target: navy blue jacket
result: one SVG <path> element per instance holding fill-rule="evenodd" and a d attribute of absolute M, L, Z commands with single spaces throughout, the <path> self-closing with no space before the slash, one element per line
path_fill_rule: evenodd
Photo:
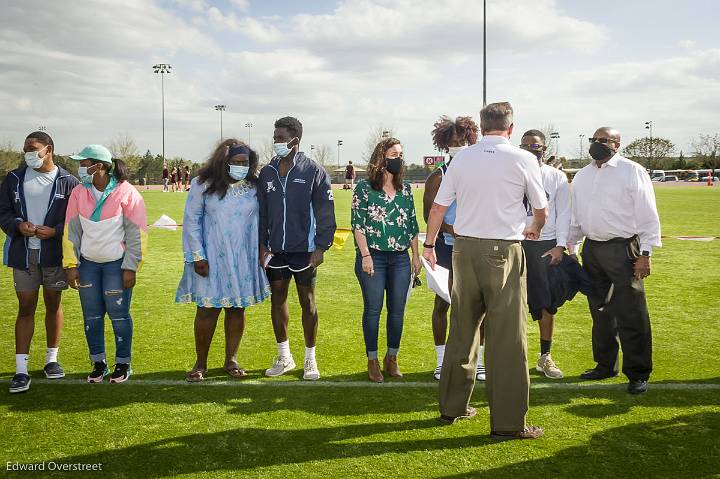
<path fill-rule="evenodd" d="M 312 252 L 317 249 L 328 250 L 332 244 L 336 227 L 334 208 L 334 199 L 329 176 L 323 167 L 299 152 L 294 157 L 293 164 L 284 180 L 280 179 L 279 170 L 280 158 L 276 157 L 259 172 L 257 191 L 259 206 L 259 240 L 261 245 L 276 253 Z"/>
<path fill-rule="evenodd" d="M 18 228 L 19 224 L 28 220 L 23 186 L 27 166 L 23 166 L 8 173 L 5 179 L 0 185 L 0 227 L 7 236 L 5 242 L 3 250 L 3 264 L 16 269 L 28 269 L 28 238 L 22 235 Z M 79 183 L 77 179 L 67 171 L 58 166 L 58 172 L 52 188 L 48 210 L 42 226 L 55 227 L 56 235 L 52 238 L 41 241 L 39 256 L 40 267 L 62 267 L 62 237 L 64 228 L 67 205 L 72 189 Z"/>

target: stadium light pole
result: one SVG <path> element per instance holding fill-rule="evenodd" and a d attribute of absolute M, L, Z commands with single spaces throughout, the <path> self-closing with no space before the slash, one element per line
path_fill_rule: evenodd
<path fill-rule="evenodd" d="M 247 122 L 246 124 L 245 122 L 245 127 L 248 128 L 248 144 L 250 144 L 251 138 L 251 128 L 254 126 L 252 122 Z"/>
<path fill-rule="evenodd" d="M 579 137 L 579 143 L 580 147 L 579 152 L 580 156 L 580 160 L 583 160 L 584 155 L 583 154 L 583 141 L 585 137 L 585 135 L 584 134 L 580 134 Z"/>
<path fill-rule="evenodd" d="M 215 107 L 213 108 L 220 113 L 220 139 L 222 142 L 223 136 L 223 118 L 222 120 L 223 113 L 226 109 L 226 105 L 222 104 L 221 104 L 213 106 Z"/>
<path fill-rule="evenodd" d="M 338 169 L 340 166 L 340 147 L 343 143 L 343 141 L 342 140 L 338 140 L 337 143 L 337 149 L 338 151 L 337 155 L 337 159 Z"/>
<path fill-rule="evenodd" d="M 486 0 L 483 0 L 483 106 L 484 108 L 487 104 L 487 52 L 486 45 L 487 41 L 486 32 Z"/>
<path fill-rule="evenodd" d="M 389 138 L 390 134 L 391 133 L 387 130 L 383 130 L 382 134 L 382 138 L 384 139 Z"/>
<path fill-rule="evenodd" d="M 164 122 L 165 118 L 164 105 L 164 74 L 168 74 L 171 73 L 172 68 L 171 64 L 159 63 L 153 66 L 154 74 L 161 74 L 161 92 L 162 114 L 162 153 L 163 163 L 165 160 L 165 133 Z"/>
<path fill-rule="evenodd" d="M 645 124 L 645 129 L 649 129 L 649 144 L 650 142 L 649 149 L 650 157 L 652 160 L 653 156 L 653 122 L 652 120 L 650 121 L 646 121 Z"/>
<path fill-rule="evenodd" d="M 311 145 L 310 147 L 311 151 L 311 157 L 314 161 L 315 158 L 314 153 L 314 151 L 316 147 L 315 145 Z"/>
<path fill-rule="evenodd" d="M 557 141 L 556 142 L 556 150 L 555 154 L 558 155 L 559 155 L 559 142 L 560 136 L 559 132 L 551 132 L 550 134 L 550 138 L 552 139 L 559 140 Z"/>

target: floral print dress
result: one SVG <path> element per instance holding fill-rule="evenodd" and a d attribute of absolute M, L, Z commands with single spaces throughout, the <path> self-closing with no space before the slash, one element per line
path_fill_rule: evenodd
<path fill-rule="evenodd" d="M 414 203 L 412 188 L 408 182 L 404 183 L 402 191 L 398 191 L 392 199 L 382 190 L 378 191 L 373 189 L 367 180 L 361 180 L 356 186 L 352 199 L 351 214 L 352 229 L 360 232 L 366 237 L 369 248 L 381 251 L 405 251 L 410 247 L 413 239 L 419 231 Z"/>
<path fill-rule="evenodd" d="M 185 268 L 176 293 L 176 302 L 183 303 L 195 302 L 200 307 L 215 308 L 228 307 L 243 308 L 261 302 L 271 295 L 266 276 L 259 263 L 258 217 L 259 211 L 255 185 L 245 180 L 230 185 L 224 198 L 215 193 L 205 194 L 205 185 L 199 183 L 197 177 L 192 180 L 185 208 L 182 237 Z M 193 262 L 206 259 L 209 264 L 209 277 L 203 277 L 195 273 Z"/>

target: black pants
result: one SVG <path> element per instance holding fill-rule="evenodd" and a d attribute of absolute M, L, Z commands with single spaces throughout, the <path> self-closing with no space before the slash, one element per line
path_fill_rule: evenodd
<path fill-rule="evenodd" d="M 618 372 L 619 343 L 622 347 L 624 358 L 622 372 L 631 380 L 647 380 L 652 370 L 652 343 L 651 328 L 643 282 L 634 278 L 634 264 L 639 254 L 637 237 L 628 239 L 620 238 L 602 242 L 587 239 L 584 244 L 582 255 L 584 267 L 590 277 L 593 287 L 593 294 L 587 296 L 593 322 L 592 335 L 593 356 L 599 368 L 609 371 Z"/>

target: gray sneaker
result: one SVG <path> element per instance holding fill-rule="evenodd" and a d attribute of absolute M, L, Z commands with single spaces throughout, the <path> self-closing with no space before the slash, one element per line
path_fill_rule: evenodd
<path fill-rule="evenodd" d="M 544 374 L 547 378 L 554 379 L 562 379 L 564 376 L 563 372 L 556 365 L 550 355 L 550 353 L 543 354 L 545 355 L 540 355 L 536 365 L 536 370 Z"/>
<path fill-rule="evenodd" d="M 296 365 L 292 356 L 286 357 L 279 356 L 275 358 L 272 366 L 265 371 L 265 375 L 269 377 L 276 377 L 281 375 L 296 368 Z"/>
<path fill-rule="evenodd" d="M 65 377 L 65 373 L 63 369 L 58 362 L 51 362 L 46 364 L 43 370 L 47 379 L 59 379 Z"/>

